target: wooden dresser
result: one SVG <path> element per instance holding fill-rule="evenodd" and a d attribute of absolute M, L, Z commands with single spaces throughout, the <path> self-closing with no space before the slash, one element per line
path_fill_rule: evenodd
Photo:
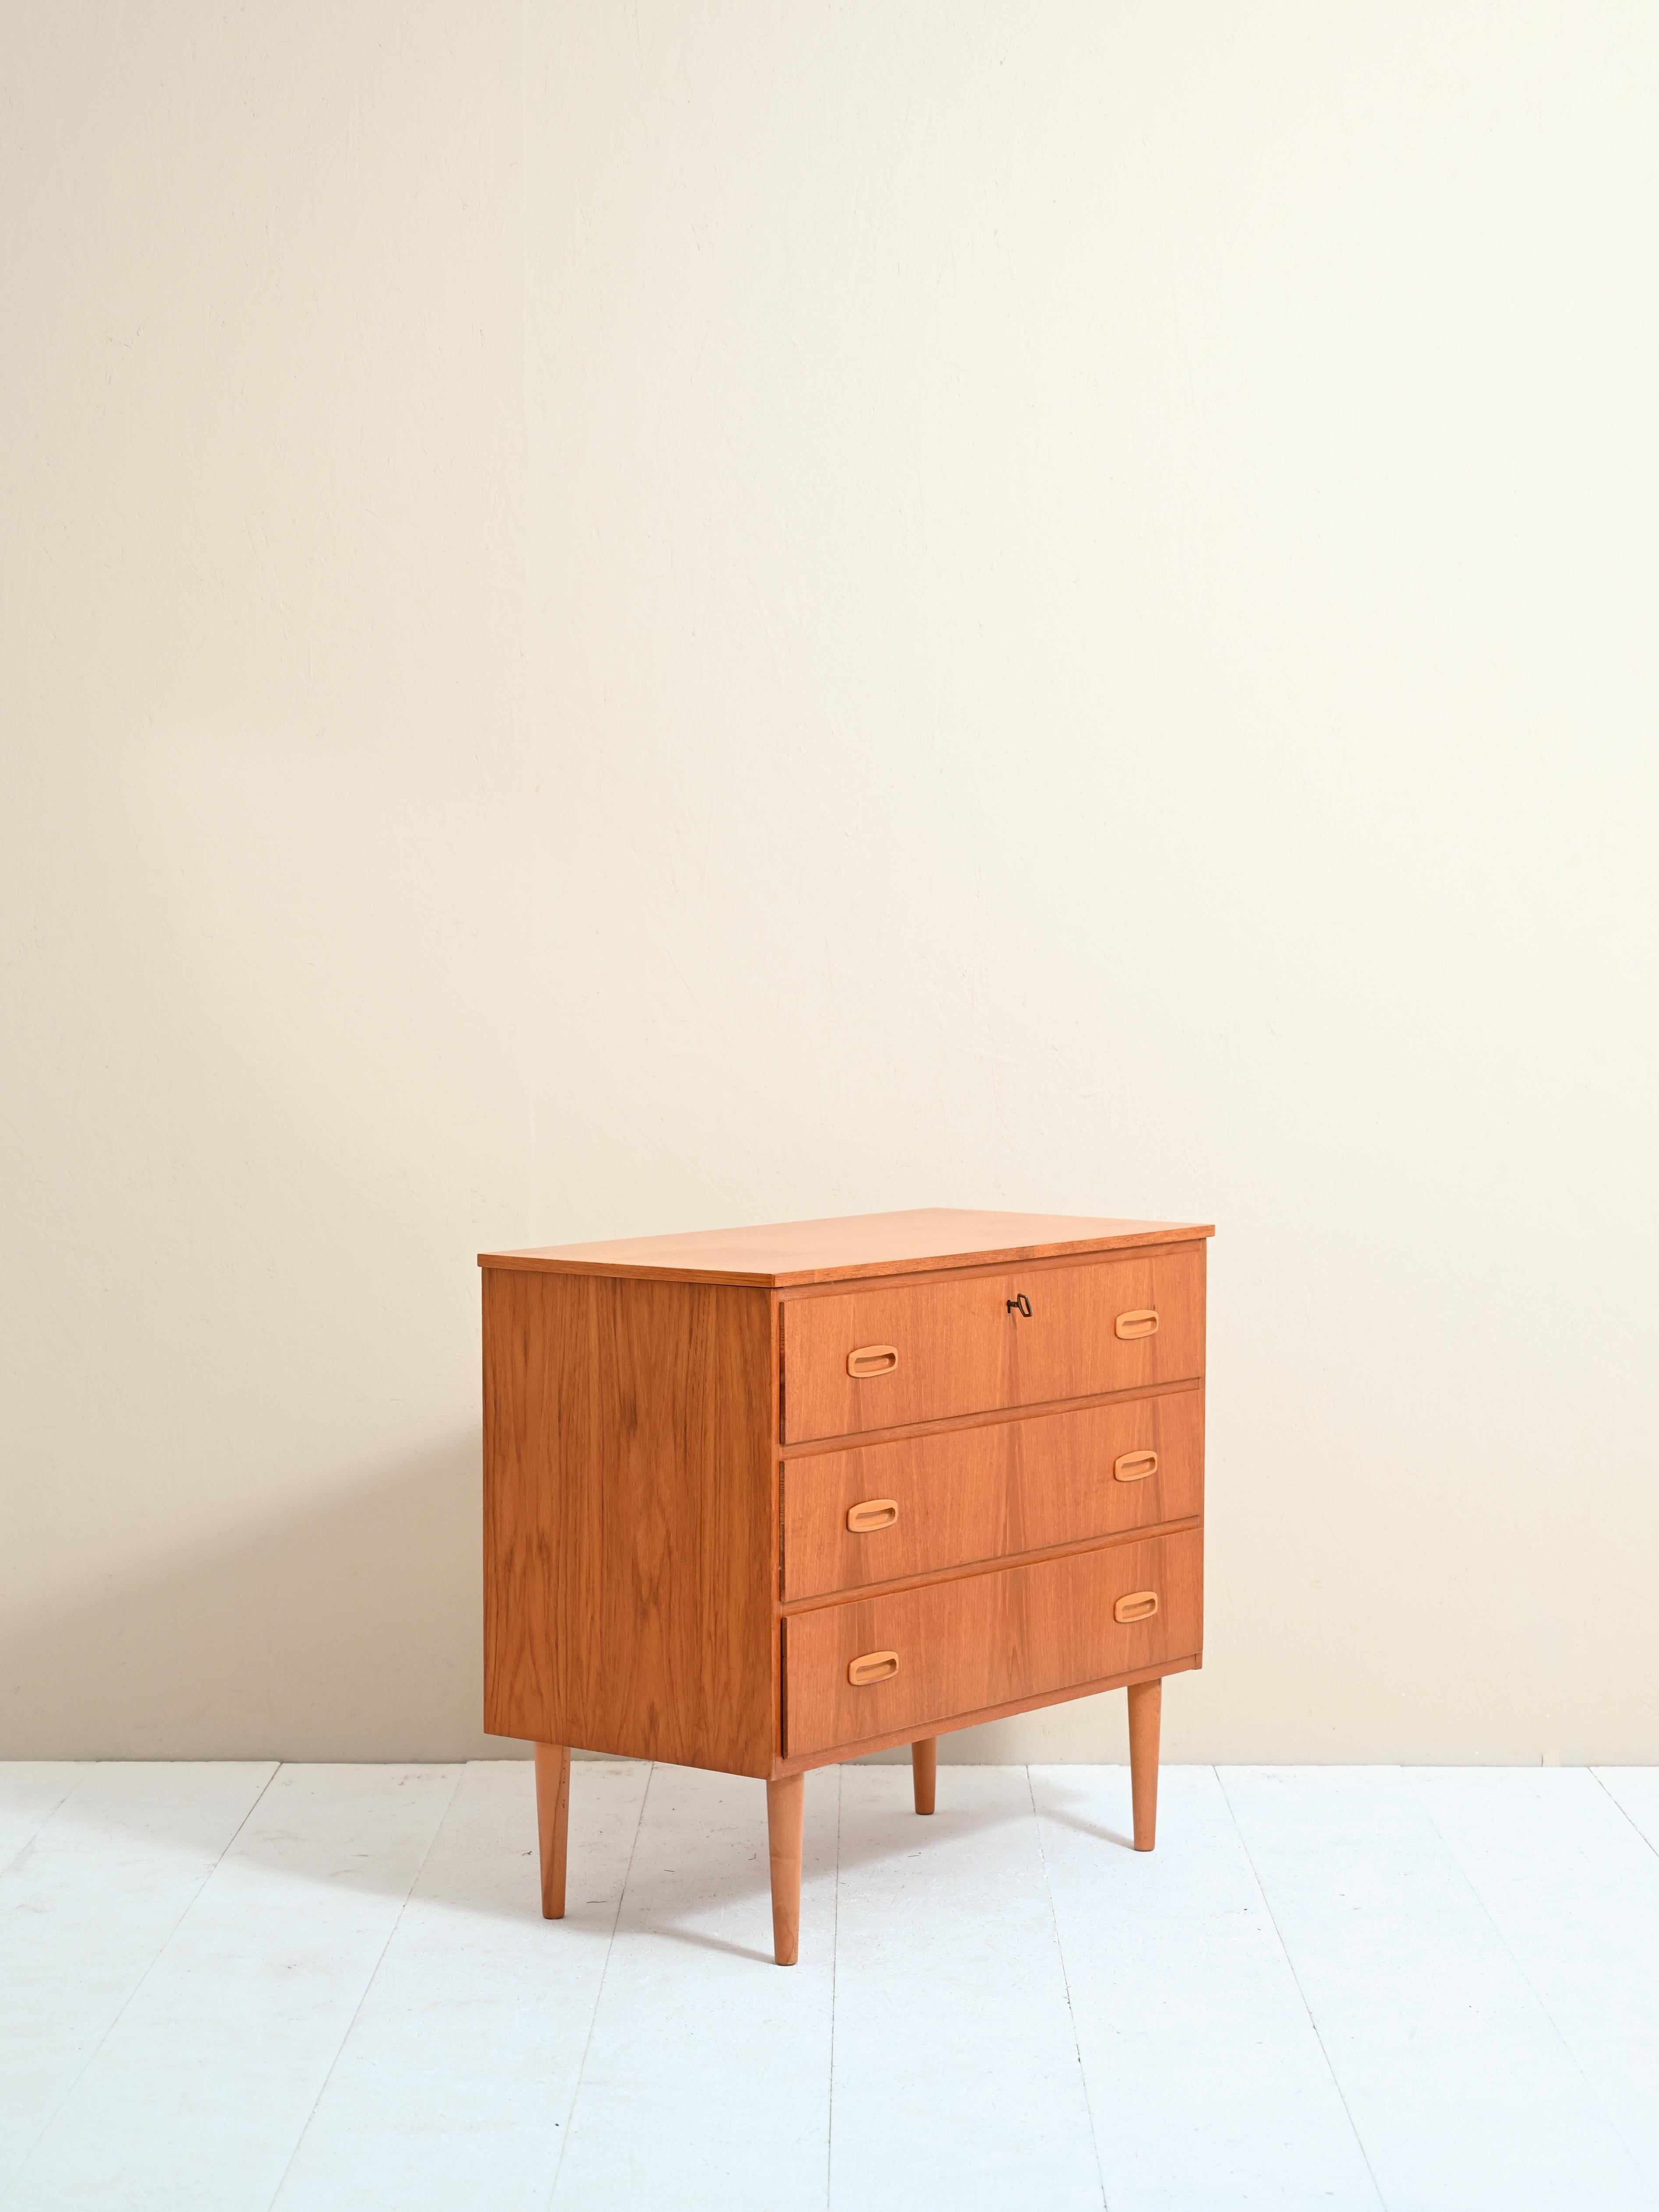
<path fill-rule="evenodd" d="M 1115 1686 L 1127 1686 L 1136 1849 L 1153 1845 L 1161 1678 L 1201 1663 L 1205 1241 L 1210 1225 L 935 1209 L 483 1255 L 485 1729 L 535 1742 L 544 1913 L 562 1917 L 572 1747 L 714 1768 L 766 1782 L 775 1956 L 797 1958 L 804 1771 L 878 1747 L 911 1744 L 916 1811 L 933 1811 L 939 1733 Z"/>

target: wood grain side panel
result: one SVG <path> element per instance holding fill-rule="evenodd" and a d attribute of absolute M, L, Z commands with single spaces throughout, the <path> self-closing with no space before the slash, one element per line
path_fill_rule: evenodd
<path fill-rule="evenodd" d="M 1202 1650 L 1201 1531 L 1194 1530 L 789 1616 L 784 1626 L 789 1759 L 907 1729 L 921 1735 L 951 1717 L 1144 1669 Z M 898 1669 L 890 1678 L 856 1688 L 848 1683 L 848 1668 L 860 1654 L 896 1653 Z M 1150 1619 L 1121 1625 L 1113 1617 L 1117 1600 L 1146 1589 L 1158 1592 L 1159 1611 Z"/>
<path fill-rule="evenodd" d="M 783 1594 L 786 1601 L 1188 1519 L 1202 1512 L 1204 1401 L 1201 1386 L 1081 1410 L 1048 1413 L 788 1460 L 782 1470 Z M 897 1508 L 891 1523 L 860 1533 L 848 1528 L 847 1517 L 860 1505 L 878 1501 Z M 1138 1480 L 1117 1480 L 1113 1468 L 1121 1461 L 1146 1451 L 1156 1455 L 1156 1471 Z"/>
<path fill-rule="evenodd" d="M 1197 1243 L 1046 1270 L 1037 1279 L 1016 1268 L 938 1281 L 915 1280 L 783 1301 L 783 1428 L 788 1443 L 853 1434 L 953 1415 L 1156 1385 L 1197 1377 L 1203 1373 L 1205 1245 Z M 891 1371 L 861 1379 L 848 1373 L 848 1358 L 861 1346 L 890 1346 L 898 1355 Z M 1149 1310 L 1159 1316 L 1157 1333 L 1126 1340 L 1115 1334 L 1119 1316 Z"/>
<path fill-rule="evenodd" d="M 484 1272 L 484 1726 L 494 1733 L 766 1777 L 776 1765 L 775 1617 L 776 1532 L 771 1430 L 772 1327 L 764 1291 L 490 1269 Z"/>

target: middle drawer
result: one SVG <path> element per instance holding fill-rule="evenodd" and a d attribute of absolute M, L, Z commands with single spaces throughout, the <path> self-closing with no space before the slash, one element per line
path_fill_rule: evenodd
<path fill-rule="evenodd" d="M 1182 1519 L 1202 1511 L 1203 1395 L 1196 1387 L 1152 1397 L 788 1459 L 782 1469 L 782 1595 L 784 1602 Z"/>

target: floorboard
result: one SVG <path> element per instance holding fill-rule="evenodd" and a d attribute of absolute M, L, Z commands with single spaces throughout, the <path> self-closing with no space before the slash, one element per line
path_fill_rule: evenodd
<path fill-rule="evenodd" d="M 1659 2212 L 1659 1771 L 1646 1770 L 1164 1769 L 1157 1851 L 1132 1852 L 1127 1772 L 1107 1767 L 942 1767 L 934 1816 L 915 1816 L 905 1767 L 854 1765 L 808 1777 L 800 1964 L 772 1965 L 764 1793 L 758 1783 L 685 1770 L 580 1760 L 574 1769 L 568 1918 L 540 1919 L 532 1767 L 516 1760 L 445 1768 L 127 1765 L 0 1769 L 0 2212 Z"/>
<path fill-rule="evenodd" d="M 1168 1768 L 1161 1778 L 1158 1849 L 1133 1852 L 1128 1771 L 1064 1765 L 1033 1768 L 1032 1781 L 1078 2034 L 1111 2212 L 1181 2212 L 1204 2203 L 1275 2208 L 1275 2212 L 1377 2212 L 1376 2186 L 1213 1770 Z"/>
<path fill-rule="evenodd" d="M 5 2212 L 66 2212 L 66 2208 L 121 2208 L 121 2212 L 250 2212 L 270 2204 L 456 1785 L 457 1770 L 286 1765 L 276 1773 L 69 2094 L 4 2198 Z"/>
<path fill-rule="evenodd" d="M 94 1771 L 84 1762 L 18 1761 L 0 1765 L 0 1876 L 3 1875 L 67 1798 Z"/>
<path fill-rule="evenodd" d="M 1659 1852 L 1659 1766 L 1645 1768 L 1628 1767 L 1607 1767 L 1593 1770 L 1599 1783 L 1604 1787 L 1632 1824 L 1656 1852 Z"/>
<path fill-rule="evenodd" d="M 1455 2206 L 1458 2212 L 1566 2212 L 1571 2206 L 1630 2212 L 1653 2203 L 1637 2168 L 1407 1777 L 1397 1769 L 1224 1770 L 1221 1778 L 1279 1934 L 1387 2206 L 1395 2212 Z"/>
<path fill-rule="evenodd" d="M 14 2181 L 193 1902 L 276 1770 L 270 1764 L 108 1763 L 78 1769 L 78 1787 L 63 1790 L 56 1809 L 15 1853 L 0 1882 L 0 2191 Z M 58 1786 L 54 1783 L 36 1801 L 43 1805 Z"/>
<path fill-rule="evenodd" d="M 935 1814 L 915 1815 L 908 1768 L 888 1765 L 842 1769 L 840 1899 L 837 1909 L 831 2208 L 840 2212 L 1000 2212 L 1026 2203 L 1049 2212 L 1100 2212 L 1101 2177 L 1029 1781 L 1024 1769 L 947 1765 L 939 1770 Z"/>
<path fill-rule="evenodd" d="M 1614 2129 L 1659 2199 L 1659 1858 L 1591 1773 L 1583 1770 L 1428 1769 L 1411 1778 L 1431 1817 Z"/>
<path fill-rule="evenodd" d="M 452 2212 L 454 2206 L 487 2203 L 493 2212 L 543 2212 L 568 2123 L 650 1771 L 636 1763 L 580 1761 L 574 1767 L 566 1917 L 550 1923 L 540 1912 L 533 1767 L 521 1759 L 475 1764 L 467 1769 L 340 2052 L 276 2200 L 277 2212 L 347 2212 L 382 2203 L 408 2212 Z"/>
<path fill-rule="evenodd" d="M 773 1964 L 764 1787 L 759 1781 L 659 1765 L 653 1769 L 551 2203 L 553 2212 L 592 2212 L 592 2208 L 673 2208 L 673 2212 L 821 2212 L 825 2195 L 835 1892 L 836 1770 L 807 1777 L 800 1963 L 787 1970 Z M 573 1800 L 585 1780 L 581 1765 L 573 1769 Z"/>

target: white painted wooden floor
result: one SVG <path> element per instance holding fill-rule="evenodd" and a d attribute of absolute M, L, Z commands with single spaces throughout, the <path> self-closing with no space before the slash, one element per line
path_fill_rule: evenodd
<path fill-rule="evenodd" d="M 1158 1852 L 1133 1854 L 1124 1769 L 941 1767 L 936 1816 L 916 1820 L 903 1767 L 832 1769 L 808 1778 L 801 1965 L 772 1966 L 761 1785 L 683 1770 L 584 1762 L 573 1774 L 569 1917 L 550 1925 L 538 1913 L 531 1767 L 520 1761 L 453 1768 L 131 1765 L 0 1766 L 0 2205 L 13 2212 L 555 2207 L 555 2212 L 1017 2208 L 1388 2207 L 1391 2212 L 1659 2208 L 1659 1771 L 1164 1770 Z"/>

